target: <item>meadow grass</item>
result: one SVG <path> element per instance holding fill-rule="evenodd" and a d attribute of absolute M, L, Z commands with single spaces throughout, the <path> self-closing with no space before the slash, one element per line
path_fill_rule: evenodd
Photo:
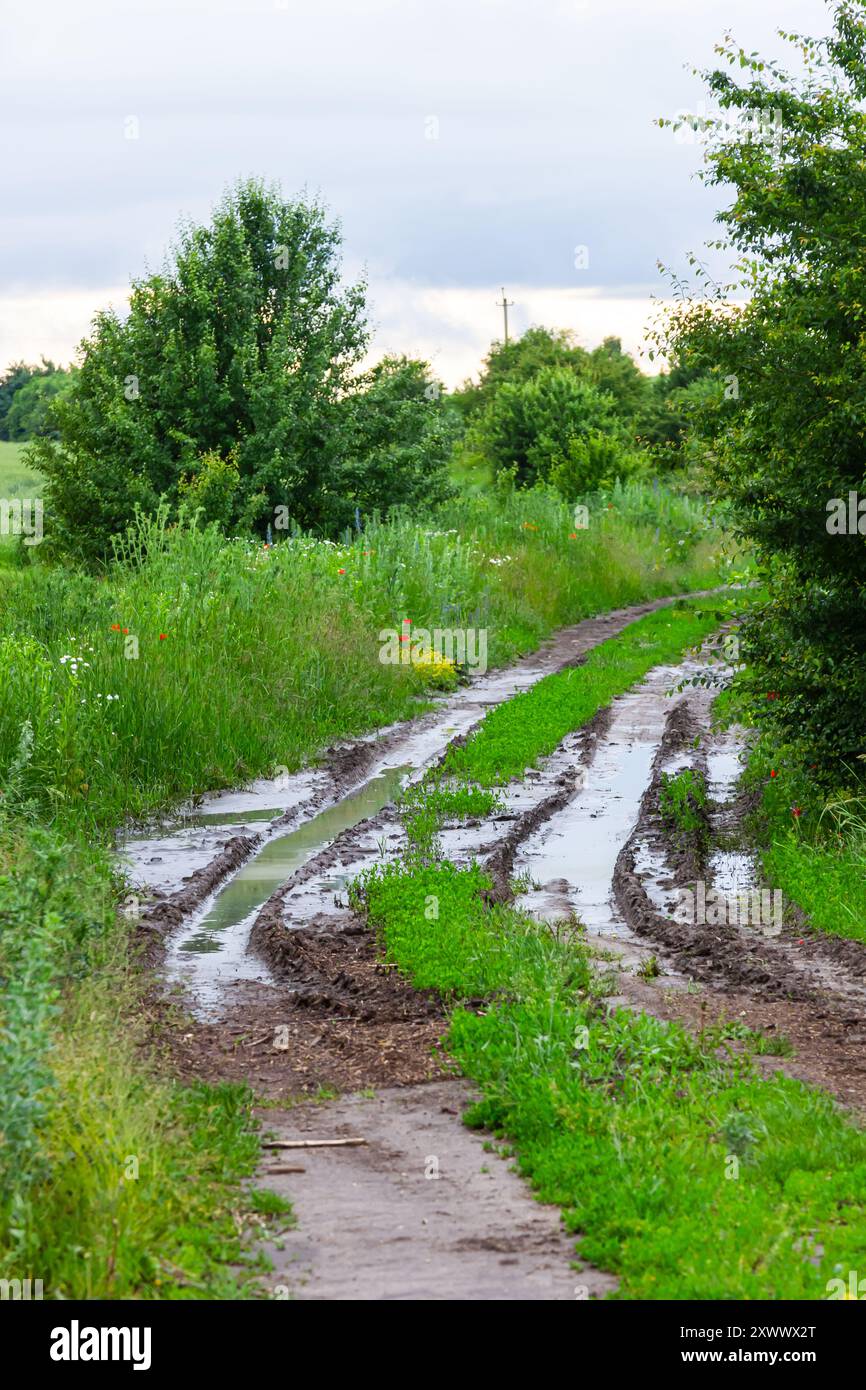
<path fill-rule="evenodd" d="M 41 497 L 45 481 L 42 475 L 30 467 L 25 460 L 24 451 L 27 445 L 6 441 L 0 441 L 0 501 L 31 500 Z M 11 566 L 21 562 L 23 558 L 19 542 L 15 536 L 0 533 L 0 567 Z"/>
<path fill-rule="evenodd" d="M 126 936 L 114 913 L 115 892 L 107 859 L 97 848 L 65 843 L 35 822 L 0 811 L 0 973 L 5 983 L 0 1031 L 0 1111 L 4 1118 L 0 1157 L 0 1273 L 4 1278 L 42 1279 L 45 1298 L 241 1297 L 259 1266 L 246 1264 L 244 1232 L 263 1225 L 257 1196 L 239 1185 L 255 1171 L 260 1146 L 250 1116 L 251 1095 L 244 1087 L 196 1085 L 188 1089 L 162 1076 L 148 1043 L 148 1010 L 141 997 L 145 982 L 130 966 Z"/>
<path fill-rule="evenodd" d="M 601 708 L 645 676 L 654 666 L 678 662 L 687 649 L 697 647 L 726 617 L 749 602 L 747 594 L 711 601 L 685 601 L 663 608 L 632 624 L 620 635 L 595 647 L 580 666 L 544 678 L 527 691 L 492 709 L 466 743 L 450 751 L 442 766 L 445 773 L 468 776 L 485 788 L 506 782 L 551 753 L 566 735 L 584 724 Z"/>
<path fill-rule="evenodd" d="M 648 541 L 648 527 L 604 513 L 594 530 L 571 533 L 568 509 L 543 492 L 465 508 L 464 530 L 396 519 L 339 546 L 298 536 L 269 548 L 201 531 L 144 522 L 119 548 L 117 562 L 104 577 L 31 566 L 0 576 L 0 671 L 4 690 L 0 716 L 0 770 L 12 765 L 27 725 L 33 734 L 18 793 L 36 799 L 43 814 L 79 830 L 112 828 L 128 817 L 142 817 L 203 790 L 231 786 L 280 767 L 294 770 L 328 743 L 412 715 L 427 687 L 422 670 L 380 662 L 380 631 L 399 630 L 406 619 L 416 628 L 485 628 L 489 663 L 496 666 L 533 647 L 556 626 L 620 604 L 712 583 L 721 571 L 718 552 L 703 533 L 684 548 Z"/>
<path fill-rule="evenodd" d="M 0 498 L 33 497 L 41 496 L 45 481 L 42 475 L 30 466 L 24 454 L 25 444 L 6 441 L 0 441 Z"/>
<path fill-rule="evenodd" d="M 801 763 L 794 749 L 780 746 L 771 749 L 766 736 L 753 746 L 743 784 L 758 796 L 758 806 L 750 821 L 765 881 L 802 909 L 812 927 L 822 932 L 866 942 L 866 800 L 860 790 L 840 788 L 834 795 Z"/>

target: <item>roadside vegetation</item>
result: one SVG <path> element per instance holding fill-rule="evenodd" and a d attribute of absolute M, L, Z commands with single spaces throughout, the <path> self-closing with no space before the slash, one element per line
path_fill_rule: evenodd
<path fill-rule="evenodd" d="M 786 68 L 741 49 L 729 38 L 718 46 L 719 65 L 704 74 L 710 104 L 719 115 L 699 122 L 706 144 L 705 182 L 735 191 L 719 218 L 723 240 L 741 274 L 737 285 L 715 286 L 699 271 L 694 288 L 679 284 L 680 305 L 660 334 L 660 344 L 700 379 L 716 377 L 717 389 L 692 402 L 690 444 L 709 485 L 727 500 L 732 529 L 751 554 L 767 596 L 739 630 L 738 672 L 725 708 L 755 734 L 746 783 L 759 803 L 752 823 L 766 881 L 803 910 L 800 926 L 866 941 L 864 741 L 866 614 L 866 483 L 862 431 L 863 368 L 859 351 L 864 322 L 862 245 L 866 171 L 866 9 L 860 0 L 829 5 L 832 26 L 826 39 L 788 34 L 790 61 Z"/>

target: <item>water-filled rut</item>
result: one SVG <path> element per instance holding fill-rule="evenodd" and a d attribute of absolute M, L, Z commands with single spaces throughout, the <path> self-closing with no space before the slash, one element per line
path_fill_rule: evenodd
<path fill-rule="evenodd" d="M 182 987 L 190 1009 L 201 1017 L 216 1018 L 224 1007 L 233 1007 L 238 983 L 276 985 L 263 953 L 249 948 L 261 910 L 277 895 L 284 899 L 286 925 L 301 926 L 336 909 L 344 883 L 375 856 L 395 854 L 402 840 L 397 813 L 386 810 L 402 785 L 423 775 L 453 741 L 466 737 L 492 707 L 527 689 L 547 674 L 580 660 L 593 647 L 665 601 L 617 611 L 561 631 L 535 653 L 505 670 L 488 673 L 443 699 L 430 714 L 333 749 L 322 766 L 255 783 L 246 790 L 209 797 L 147 834 L 129 834 L 120 847 L 120 857 L 141 901 L 143 926 L 161 946 L 162 964 L 170 984 Z M 474 853 L 492 827 L 482 822 L 474 831 L 461 828 L 446 832 L 443 849 L 461 860 Z M 544 775 L 510 789 L 504 822 L 535 805 L 550 777 Z"/>

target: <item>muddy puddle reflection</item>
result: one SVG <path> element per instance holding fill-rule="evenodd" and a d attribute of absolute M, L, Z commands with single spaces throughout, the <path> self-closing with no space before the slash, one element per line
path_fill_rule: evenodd
<path fill-rule="evenodd" d="M 412 768 L 407 765 L 386 770 L 334 805 L 293 830 L 267 840 L 260 850 L 209 900 L 204 909 L 172 941 L 165 964 L 170 982 L 180 983 L 188 990 L 200 1015 L 211 1014 L 221 1001 L 224 984 L 236 980 L 269 980 L 268 972 L 262 962 L 247 953 L 248 935 L 257 911 L 273 892 L 313 855 L 325 847 L 343 831 L 376 814 L 397 796 Z M 279 810 L 260 813 L 262 819 L 272 819 Z M 237 814 L 227 820 L 221 817 L 218 823 L 238 822 Z M 206 823 L 216 823 L 210 815 Z"/>

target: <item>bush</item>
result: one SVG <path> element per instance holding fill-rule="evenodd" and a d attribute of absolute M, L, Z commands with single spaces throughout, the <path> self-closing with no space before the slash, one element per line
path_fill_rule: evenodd
<path fill-rule="evenodd" d="M 566 367 L 545 367 L 526 381 L 504 383 L 497 391 L 473 432 L 473 439 L 491 464 L 495 473 L 513 471 L 516 482 L 527 485 L 547 479 L 554 461 L 567 458 L 573 441 L 600 434 L 617 439 L 620 434 L 613 397 L 603 393 Z"/>
<path fill-rule="evenodd" d="M 565 456 L 552 460 L 549 472 L 549 481 L 565 499 L 572 501 L 589 493 L 611 487 L 617 479 L 623 480 L 640 472 L 642 468 L 642 461 L 639 455 L 626 450 L 617 438 L 595 430 L 585 436 L 570 440 Z"/>

